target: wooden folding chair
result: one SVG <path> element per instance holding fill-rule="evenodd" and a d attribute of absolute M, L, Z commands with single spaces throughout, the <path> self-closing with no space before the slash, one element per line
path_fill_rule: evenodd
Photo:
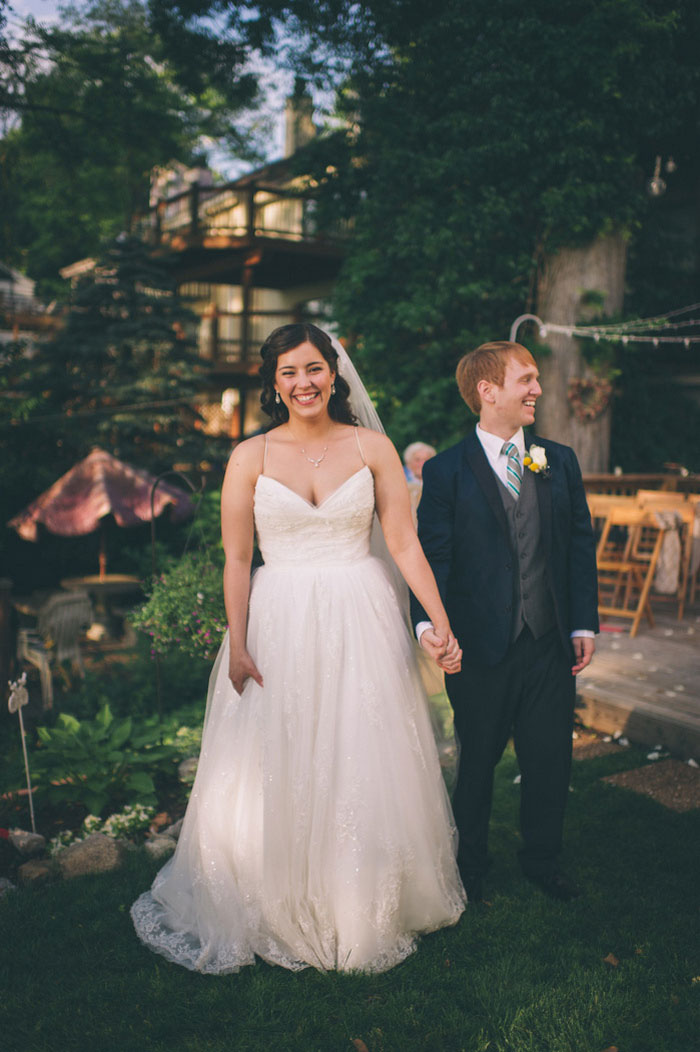
<path fill-rule="evenodd" d="M 627 502 L 612 505 L 609 509 L 597 548 L 597 563 L 599 582 L 599 613 L 601 617 L 612 616 L 631 620 L 630 637 L 636 636 L 642 616 L 646 616 L 650 626 L 654 628 L 654 620 L 649 600 L 649 595 L 665 531 L 648 510 Z M 610 532 L 617 527 L 626 531 L 627 538 L 622 549 L 612 550 L 609 544 Z M 635 556 L 633 550 L 642 533 L 647 538 L 652 538 L 652 546 L 648 556 L 641 558 Z"/>
<path fill-rule="evenodd" d="M 604 531 L 610 511 L 614 508 L 634 508 L 638 506 L 635 497 L 610 494 L 594 494 L 590 493 L 586 495 L 595 536 L 599 537 L 598 546 L 598 555 L 603 555 L 600 546 L 600 539 Z M 621 531 L 608 528 L 605 535 L 605 546 L 612 558 L 619 557 L 626 544 L 627 537 L 620 537 Z"/>

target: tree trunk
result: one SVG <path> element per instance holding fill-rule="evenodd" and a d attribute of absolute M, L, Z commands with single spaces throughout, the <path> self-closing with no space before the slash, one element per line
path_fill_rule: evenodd
<path fill-rule="evenodd" d="M 599 238 L 584 248 L 564 248 L 546 259 L 538 284 L 537 295 L 537 313 L 542 322 L 567 326 L 586 322 L 586 293 L 595 292 L 604 297 L 602 311 L 608 315 L 618 313 L 622 310 L 626 265 L 626 240 L 619 234 Z M 540 434 L 573 447 L 584 472 L 604 472 L 609 471 L 611 408 L 607 409 L 593 420 L 581 420 L 575 414 L 567 396 L 570 381 L 577 378 L 588 379 L 595 375 L 582 358 L 577 339 L 558 333 L 550 333 L 544 338 L 552 353 L 538 357 L 543 393 L 537 404 L 536 430 Z M 596 313 L 601 311 L 597 302 Z"/>

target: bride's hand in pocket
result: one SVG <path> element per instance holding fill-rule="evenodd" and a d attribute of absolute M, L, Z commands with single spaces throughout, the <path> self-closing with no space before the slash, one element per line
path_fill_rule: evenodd
<path fill-rule="evenodd" d="M 246 649 L 238 653 L 231 653 L 229 663 L 229 678 L 234 688 L 238 694 L 241 694 L 247 679 L 252 678 L 259 686 L 263 687 L 263 678 Z"/>

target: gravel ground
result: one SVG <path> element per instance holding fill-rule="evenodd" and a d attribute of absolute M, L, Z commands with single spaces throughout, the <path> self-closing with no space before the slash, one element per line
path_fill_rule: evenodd
<path fill-rule="evenodd" d="M 602 778 L 608 783 L 649 796 L 666 807 L 674 811 L 683 812 L 700 808 L 700 769 L 692 767 L 678 759 L 668 758 L 647 764 L 642 767 Z"/>

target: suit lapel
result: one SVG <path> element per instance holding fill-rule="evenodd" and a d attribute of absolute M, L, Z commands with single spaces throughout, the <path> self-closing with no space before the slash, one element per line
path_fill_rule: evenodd
<path fill-rule="evenodd" d="M 552 546 L 552 490 L 551 481 L 547 479 L 539 479 L 535 476 L 535 485 L 539 510 L 541 535 L 545 552 L 550 553 Z M 526 449 L 532 444 L 545 446 L 543 440 L 527 431 L 525 433 Z"/>
<path fill-rule="evenodd" d="M 468 464 L 496 518 L 501 526 L 507 539 L 509 535 L 507 520 L 503 502 L 498 490 L 498 481 L 491 467 L 475 430 L 465 440 L 465 456 Z"/>

